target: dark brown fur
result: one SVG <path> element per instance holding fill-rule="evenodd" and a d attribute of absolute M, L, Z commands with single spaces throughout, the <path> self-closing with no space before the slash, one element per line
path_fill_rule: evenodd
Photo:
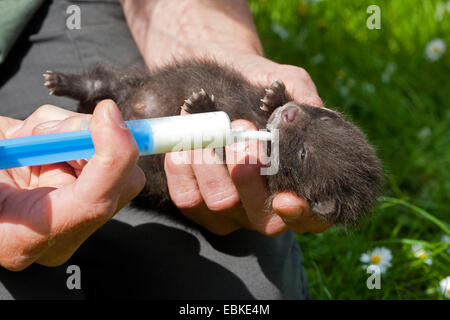
<path fill-rule="evenodd" d="M 279 151 L 280 167 L 276 175 L 266 177 L 267 186 L 272 196 L 279 191 L 292 191 L 308 200 L 314 213 L 328 222 L 353 225 L 369 210 L 380 191 L 382 180 L 382 171 L 374 151 L 360 130 L 334 111 L 300 104 L 293 101 L 280 81 L 275 82 L 267 89 L 251 84 L 238 72 L 231 68 L 207 61 L 193 61 L 174 64 L 150 73 L 141 69 L 121 71 L 108 66 L 97 65 L 85 75 L 68 75 L 49 71 L 45 77 L 47 86 L 53 94 L 71 97 L 79 101 L 79 112 L 91 113 L 100 100 L 108 98 L 115 100 L 126 120 L 178 115 L 181 107 L 191 112 L 225 111 L 231 119 L 246 119 L 252 122 L 260 129 L 265 128 L 269 121 L 270 127 L 279 129 L 280 137 Z M 165 207 L 171 203 L 163 166 L 163 155 L 140 157 L 140 165 L 146 173 L 147 179 L 146 187 L 137 200 L 149 207 Z"/>

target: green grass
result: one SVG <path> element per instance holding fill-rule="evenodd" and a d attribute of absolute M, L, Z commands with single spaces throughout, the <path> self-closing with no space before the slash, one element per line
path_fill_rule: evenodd
<path fill-rule="evenodd" d="M 440 242 L 441 236 L 449 233 L 450 189 L 450 11 L 441 21 L 434 18 L 438 1 L 403 0 L 377 1 L 355 1 L 331 0 L 327 1 L 285 0 L 251 0 L 250 4 L 267 56 L 277 62 L 301 66 L 310 73 L 326 105 L 344 113 L 360 126 L 377 149 L 386 173 L 386 187 L 372 218 L 368 220 L 357 230 L 350 232 L 335 227 L 320 235 L 297 235 L 304 254 L 304 264 L 308 275 L 310 292 L 313 299 L 446 299 L 437 289 L 440 280 L 450 275 L 449 244 Z M 368 290 L 366 284 L 367 274 L 360 261 L 361 254 L 382 245 L 392 251 L 392 265 L 382 277 L 380 290 Z M 434 38 L 442 38 L 447 43 L 447 51 L 438 61 L 430 62 L 425 58 L 424 51 L 427 43 Z M 366 7 L 375 3 L 381 7 L 381 30 L 369 30 L 366 26 Z M 411 246 L 415 243 L 423 243 L 433 262 L 429 266 L 412 254 Z"/>

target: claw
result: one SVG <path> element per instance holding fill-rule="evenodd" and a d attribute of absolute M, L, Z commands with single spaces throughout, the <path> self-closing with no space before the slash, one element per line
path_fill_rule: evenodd
<path fill-rule="evenodd" d="M 280 86 L 284 86 L 284 84 L 282 80 L 278 79 L 274 81 L 273 84 L 273 85 Z"/>

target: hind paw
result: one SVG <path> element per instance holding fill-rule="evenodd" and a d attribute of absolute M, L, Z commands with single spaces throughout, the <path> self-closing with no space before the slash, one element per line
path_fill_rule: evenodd
<path fill-rule="evenodd" d="M 63 78 L 62 74 L 61 74 L 57 72 L 48 70 L 43 75 L 45 81 L 44 84 L 48 89 L 50 95 L 54 95 L 52 94 L 58 95 L 58 90 L 63 84 L 64 79 Z"/>
<path fill-rule="evenodd" d="M 214 111 L 215 109 L 215 103 L 213 95 L 209 96 L 203 88 L 198 92 L 193 92 L 191 96 L 188 99 L 184 100 L 184 104 L 180 107 L 184 110 L 189 113 L 198 113 Z"/>
<path fill-rule="evenodd" d="M 278 107 L 284 105 L 286 102 L 285 87 L 284 83 L 280 80 L 275 80 L 269 88 L 265 89 L 266 93 L 263 99 L 261 99 L 262 105 L 259 107 L 264 111 L 271 112 Z"/>

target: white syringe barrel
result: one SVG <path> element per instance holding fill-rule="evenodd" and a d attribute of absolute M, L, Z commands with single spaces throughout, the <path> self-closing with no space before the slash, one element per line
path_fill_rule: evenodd
<path fill-rule="evenodd" d="M 127 123 L 138 145 L 141 155 L 158 154 L 177 151 L 181 151 L 204 148 L 222 147 L 226 145 L 231 133 L 231 122 L 228 116 L 224 111 L 203 113 L 189 115 L 157 118 L 129 121 Z"/>

